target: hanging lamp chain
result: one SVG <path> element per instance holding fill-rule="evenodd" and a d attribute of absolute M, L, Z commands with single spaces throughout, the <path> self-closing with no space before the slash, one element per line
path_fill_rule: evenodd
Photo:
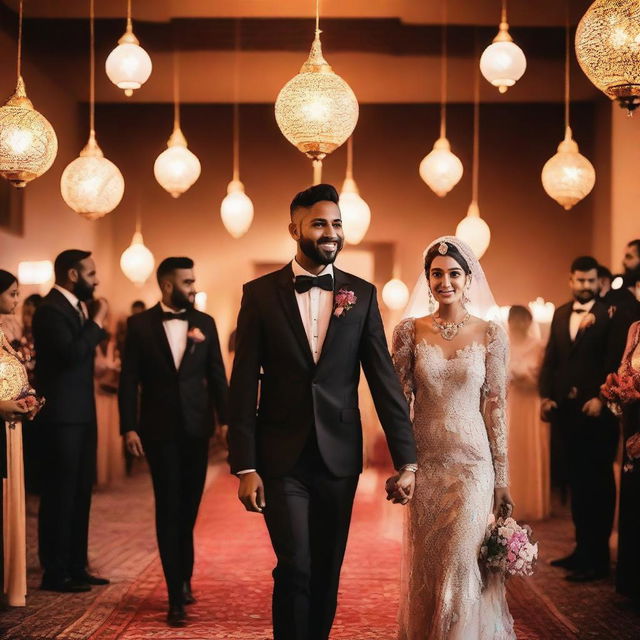
<path fill-rule="evenodd" d="M 236 181 L 240 179 L 239 154 L 240 156 L 239 142 L 239 58 L 241 43 L 241 25 L 240 18 L 236 18 L 235 25 L 234 60 L 233 97 L 233 180 Z"/>
<path fill-rule="evenodd" d="M 94 4 L 94 0 L 90 0 L 90 94 L 89 98 L 90 116 L 90 134 L 95 135 L 95 25 Z"/>
<path fill-rule="evenodd" d="M 565 15 L 565 94 L 564 98 L 565 104 L 564 114 L 565 118 L 565 131 L 570 128 L 570 38 L 569 15 L 569 0 L 566 0 L 565 7 L 566 10 Z"/>
<path fill-rule="evenodd" d="M 173 89 L 174 111 L 174 130 L 180 129 L 180 72 L 179 67 L 180 63 L 178 50 L 174 47 L 173 56 Z"/>
<path fill-rule="evenodd" d="M 353 179 L 353 134 L 348 138 L 347 145 L 347 160 L 346 179 Z"/>
<path fill-rule="evenodd" d="M 441 76 L 440 97 L 441 101 L 440 108 L 440 138 L 446 138 L 446 112 L 447 90 L 447 0 L 442 0 L 442 18 L 441 41 Z"/>
<path fill-rule="evenodd" d="M 17 56 L 17 79 L 19 82 L 21 75 L 21 65 L 22 43 L 23 17 L 23 0 L 20 0 L 19 5 L 19 12 L 18 33 Z"/>
<path fill-rule="evenodd" d="M 478 63 L 475 65 L 474 82 L 474 100 L 473 123 L 473 158 L 472 181 L 472 201 L 477 202 L 478 196 L 479 160 L 479 111 L 480 89 L 480 77 L 478 49 L 478 40 L 476 31 L 476 59 Z"/>
<path fill-rule="evenodd" d="M 320 0 L 316 0 L 316 4 L 315 25 L 315 32 L 317 38 L 321 32 L 319 28 L 319 24 L 320 4 Z"/>

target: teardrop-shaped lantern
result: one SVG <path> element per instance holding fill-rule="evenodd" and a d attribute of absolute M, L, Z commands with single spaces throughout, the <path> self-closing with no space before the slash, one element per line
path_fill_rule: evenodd
<path fill-rule="evenodd" d="M 167 147 L 156 159 L 154 166 L 154 175 L 159 185 L 176 198 L 189 189 L 199 178 L 201 171 L 200 159 L 187 148 L 187 142 L 180 128 L 176 127 L 168 140 Z"/>
<path fill-rule="evenodd" d="M 472 201 L 469 206 L 466 217 L 461 220 L 457 226 L 455 235 L 469 245 L 478 259 L 482 258 L 489 246 L 491 237 L 490 229 L 488 225 L 480 216 L 479 208 L 476 201 Z"/>
<path fill-rule="evenodd" d="M 137 286 L 142 286 L 153 273 L 155 262 L 153 254 L 144 244 L 143 237 L 140 231 L 137 229 L 132 238 L 131 244 L 122 254 L 120 260 L 121 269 L 126 277 Z"/>
<path fill-rule="evenodd" d="M 223 200 L 221 204 L 221 217 L 225 227 L 232 237 L 236 238 L 240 238 L 247 232 L 251 225 L 254 214 L 254 208 L 251 199 L 245 194 L 243 183 L 239 180 L 233 180 L 228 184 L 227 191 L 227 195 Z"/>
<path fill-rule="evenodd" d="M 463 174 L 463 165 L 459 158 L 451 152 L 450 144 L 447 139 L 442 137 L 435 141 L 432 151 L 420 162 L 419 171 L 421 177 L 428 186 L 440 197 L 444 197 L 460 180 Z"/>

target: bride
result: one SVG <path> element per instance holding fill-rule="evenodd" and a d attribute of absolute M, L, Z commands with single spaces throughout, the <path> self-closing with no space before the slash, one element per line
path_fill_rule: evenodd
<path fill-rule="evenodd" d="M 481 314 L 495 304 L 483 271 L 469 246 L 456 237 L 446 236 L 435 240 L 425 252 L 425 275 L 416 286 L 404 320 L 395 328 L 393 342 L 394 362 L 409 403 L 413 400 L 413 427 L 418 450 L 418 467 L 415 492 L 409 507 L 404 545 L 399 640 L 509 640 L 516 637 L 505 597 L 504 577 L 495 573 L 485 575 L 477 561 L 490 514 L 511 513 L 513 505 L 508 489 L 505 410 L 508 344 L 505 332 L 495 323 L 482 320 L 470 312 Z M 436 302 L 437 310 L 431 315 L 424 315 Z"/>

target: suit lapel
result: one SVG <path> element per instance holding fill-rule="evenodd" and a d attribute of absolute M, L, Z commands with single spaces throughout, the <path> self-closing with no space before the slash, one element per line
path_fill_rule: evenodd
<path fill-rule="evenodd" d="M 293 272 L 290 264 L 289 264 L 281 270 L 278 282 L 278 294 L 284 310 L 295 337 L 310 364 L 314 365 L 313 357 L 304 327 L 295 294 L 293 282 Z"/>
<path fill-rule="evenodd" d="M 596 324 L 590 326 L 584 329 L 579 329 L 577 333 L 576 338 L 572 345 L 572 350 L 576 348 L 577 346 L 582 340 L 587 331 Z M 599 305 L 597 301 L 596 302 L 588 313 L 593 314 L 596 319 L 596 323 L 600 321 L 601 314 L 599 313 L 601 310 Z"/>
<path fill-rule="evenodd" d="M 187 337 L 187 341 L 185 351 L 184 353 L 178 369 L 180 372 L 185 366 L 185 365 L 191 358 L 194 354 L 196 343 L 192 341 Z M 197 321 L 196 323 L 195 315 L 191 309 L 187 309 L 188 330 L 190 330 L 194 327 L 198 327 L 204 334 L 202 327 L 199 327 Z"/>
<path fill-rule="evenodd" d="M 82 328 L 82 322 L 78 311 L 61 292 L 54 288 L 48 295 L 48 297 L 52 297 L 54 304 L 66 315 L 72 320 L 77 327 Z"/>
<path fill-rule="evenodd" d="M 318 363 L 319 365 L 325 354 L 330 351 L 331 345 L 339 328 L 338 326 L 342 319 L 337 317 L 333 314 L 333 307 L 327 331 Z M 346 273 L 334 267 L 334 299 L 337 292 L 341 289 L 349 287 L 349 280 Z"/>
<path fill-rule="evenodd" d="M 175 370 L 175 365 L 173 357 L 166 333 L 164 328 L 162 316 L 162 309 L 159 303 L 152 310 L 152 326 L 156 343 L 158 344 L 159 349 L 168 361 L 171 367 Z"/>

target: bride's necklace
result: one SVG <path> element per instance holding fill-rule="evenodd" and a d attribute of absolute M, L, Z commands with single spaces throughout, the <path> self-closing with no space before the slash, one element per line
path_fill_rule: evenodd
<path fill-rule="evenodd" d="M 450 341 L 456 336 L 460 328 L 462 328 L 468 320 L 471 315 L 467 312 L 461 321 L 457 322 L 442 322 L 439 316 L 433 316 L 433 328 L 439 331 L 442 337 L 446 340 Z"/>

